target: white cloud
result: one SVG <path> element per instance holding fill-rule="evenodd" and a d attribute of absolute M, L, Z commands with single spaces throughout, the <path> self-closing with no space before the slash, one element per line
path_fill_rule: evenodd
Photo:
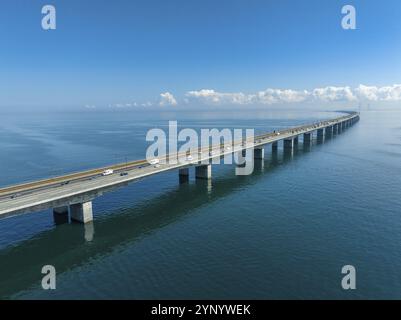
<path fill-rule="evenodd" d="M 177 105 L 177 101 L 176 100 L 172 94 L 168 92 L 164 92 L 166 93 L 161 93 L 160 96 L 161 97 L 159 105 L 162 106 L 175 106 Z"/>
<path fill-rule="evenodd" d="M 324 102 L 345 101 L 356 101 L 357 99 L 352 90 L 350 87 L 339 87 L 329 86 L 327 87 L 321 88 L 317 88 L 312 91 L 312 96 L 315 100 Z"/>
<path fill-rule="evenodd" d="M 125 103 L 120 103 L 110 104 L 107 106 L 111 109 L 129 109 L 139 107 L 148 107 L 153 105 L 150 101 L 142 103 L 135 102 Z"/>
<path fill-rule="evenodd" d="M 309 95 L 309 92 L 305 90 L 299 91 L 288 89 L 273 89 L 269 88 L 265 90 L 258 92 L 256 97 L 255 102 L 263 104 L 289 103 L 301 102 L 306 101 Z"/>
<path fill-rule="evenodd" d="M 394 84 L 396 85 L 382 87 L 361 85 L 357 88 L 355 90 L 360 100 L 379 101 L 401 101 L 401 85 Z"/>
<path fill-rule="evenodd" d="M 234 104 L 238 105 L 255 104 L 268 104 L 266 105 L 281 103 L 289 103 L 302 102 L 306 100 L 310 94 L 307 90 L 299 91 L 288 89 L 275 89 L 269 88 L 263 91 L 260 91 L 255 94 L 245 94 L 241 92 L 235 93 L 226 93 L 218 92 L 212 89 L 204 89 L 197 91 L 191 91 L 187 92 L 186 97 L 192 99 L 196 99 L 203 103 L 218 104 Z"/>
<path fill-rule="evenodd" d="M 196 99 L 204 103 L 217 104 L 245 104 L 250 103 L 252 99 L 252 95 L 246 95 L 240 92 L 238 93 L 221 93 L 211 89 L 203 89 L 198 91 L 190 91 L 186 93 L 186 97 L 190 99 Z"/>

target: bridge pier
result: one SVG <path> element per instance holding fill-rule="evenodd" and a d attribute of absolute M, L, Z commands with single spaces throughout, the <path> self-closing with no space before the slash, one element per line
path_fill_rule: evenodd
<path fill-rule="evenodd" d="M 53 214 L 60 214 L 64 215 L 67 214 L 68 216 L 68 206 L 63 206 L 59 207 L 53 208 Z"/>
<path fill-rule="evenodd" d="M 312 141 L 312 133 L 305 133 L 303 136 L 303 145 L 309 147 L 311 145 Z"/>
<path fill-rule="evenodd" d="M 278 148 L 278 142 L 276 141 L 277 142 L 273 142 L 272 145 L 272 151 L 273 153 L 277 152 Z"/>
<path fill-rule="evenodd" d="M 53 218 L 56 225 L 67 223 L 68 223 L 69 219 L 69 211 L 68 206 L 61 206 L 63 207 L 59 207 L 53 208 Z"/>
<path fill-rule="evenodd" d="M 333 126 L 327 126 L 325 129 L 325 133 L 326 137 L 331 137 L 333 134 Z"/>
<path fill-rule="evenodd" d="M 70 210 L 71 220 L 74 220 L 82 223 L 86 223 L 92 221 L 93 221 L 92 200 L 87 202 L 70 205 Z"/>
<path fill-rule="evenodd" d="M 333 136 L 336 135 L 336 125 L 333 125 L 332 128 L 332 134 Z"/>
<path fill-rule="evenodd" d="M 317 138 L 319 142 L 322 142 L 324 139 L 324 129 L 318 129 L 317 132 Z"/>
<path fill-rule="evenodd" d="M 294 146 L 297 146 L 299 142 L 299 136 L 297 136 L 293 138 L 294 142 Z"/>
<path fill-rule="evenodd" d="M 284 151 L 290 151 L 292 152 L 294 148 L 294 139 L 292 138 L 288 138 L 290 139 L 284 139 Z"/>
<path fill-rule="evenodd" d="M 263 147 L 259 147 L 254 149 L 254 159 L 257 160 L 263 160 L 264 158 L 264 149 Z"/>
<path fill-rule="evenodd" d="M 179 182 L 181 183 L 185 183 L 189 181 L 189 168 L 181 168 L 183 169 L 179 169 Z"/>
<path fill-rule="evenodd" d="M 196 179 L 211 179 L 211 166 L 209 163 L 208 165 L 204 165 L 196 166 L 195 169 L 195 173 Z"/>

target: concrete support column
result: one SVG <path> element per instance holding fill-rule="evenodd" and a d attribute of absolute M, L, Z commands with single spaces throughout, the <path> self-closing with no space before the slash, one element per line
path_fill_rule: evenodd
<path fill-rule="evenodd" d="M 305 133 L 303 136 L 303 142 L 304 146 L 310 146 L 312 142 L 312 133 Z"/>
<path fill-rule="evenodd" d="M 294 142 L 294 146 L 298 145 L 299 140 L 299 136 L 297 136 L 293 138 Z"/>
<path fill-rule="evenodd" d="M 69 217 L 69 213 L 68 206 L 63 206 L 61 207 L 53 208 L 53 215 L 54 221 L 56 225 L 61 224 L 68 223 Z"/>
<path fill-rule="evenodd" d="M 59 207 L 53 208 L 53 213 L 56 214 L 61 214 L 65 215 L 66 213 L 68 216 L 68 206 L 63 206 Z"/>
<path fill-rule="evenodd" d="M 326 137 L 331 137 L 333 133 L 333 127 L 331 126 L 327 126 L 325 129 L 326 133 Z"/>
<path fill-rule="evenodd" d="M 86 223 L 92 221 L 93 221 L 92 203 L 93 202 L 89 201 L 88 202 L 77 204 L 70 205 L 70 211 L 71 219 L 82 223 Z"/>
<path fill-rule="evenodd" d="M 264 158 L 264 148 L 255 148 L 254 151 L 254 159 L 261 160 L 265 159 Z"/>
<path fill-rule="evenodd" d="M 180 183 L 184 183 L 189 181 L 189 168 L 181 168 L 183 169 L 179 169 L 179 181 Z"/>
<path fill-rule="evenodd" d="M 290 150 L 292 151 L 294 147 L 294 139 L 292 138 L 288 138 L 290 139 L 284 139 L 284 150 L 286 151 Z"/>
<path fill-rule="evenodd" d="M 318 129 L 317 132 L 317 136 L 318 140 L 323 140 L 324 136 L 324 129 Z"/>
<path fill-rule="evenodd" d="M 208 165 L 203 165 L 195 167 L 195 173 L 196 179 L 211 179 L 211 166 L 210 164 Z"/>
<path fill-rule="evenodd" d="M 277 152 L 278 148 L 278 142 L 273 142 L 272 145 L 272 152 Z"/>

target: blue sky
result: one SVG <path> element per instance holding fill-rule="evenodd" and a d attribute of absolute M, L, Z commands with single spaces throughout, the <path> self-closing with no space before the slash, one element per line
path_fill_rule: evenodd
<path fill-rule="evenodd" d="M 334 0 L 263 0 L 204 0 L 200 1 L 184 0 L 81 1 L 73 0 L 2 0 L 0 6 L 0 108 L 15 107 L 65 107 L 133 105 L 147 103 L 167 105 L 172 101 L 181 104 L 214 103 L 218 100 L 228 104 L 232 102 L 260 103 L 260 99 L 252 99 L 260 91 L 280 101 L 283 92 L 264 92 L 267 88 L 287 90 L 285 96 L 312 95 L 313 89 L 331 86 L 343 88 L 340 94 L 344 97 L 344 87 L 350 87 L 353 94 L 360 83 L 372 89 L 362 89 L 365 98 L 387 100 L 390 91 L 396 101 L 401 89 L 392 85 L 401 83 L 401 2 L 397 0 L 338 1 Z M 46 4 L 55 5 L 57 12 L 57 30 L 44 31 L 41 27 L 41 7 Z M 341 25 L 341 7 L 346 4 L 355 5 L 357 15 L 357 30 L 342 30 Z M 160 93 L 170 94 L 163 98 Z M 305 100 L 294 100 L 300 103 Z"/>

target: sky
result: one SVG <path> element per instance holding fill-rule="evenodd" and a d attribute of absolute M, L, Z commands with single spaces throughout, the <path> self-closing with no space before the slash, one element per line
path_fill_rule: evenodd
<path fill-rule="evenodd" d="M 358 1 L 318 0 L 118 0 L 111 1 L 77 0 L 2 0 L 0 14 L 0 109 L 24 107 L 29 108 L 151 108 L 222 106 L 276 106 L 316 104 L 323 105 L 354 105 L 360 103 L 401 103 L 401 0 L 362 0 Z M 56 30 L 42 30 L 42 6 L 52 4 L 56 10 Z M 344 30 L 340 24 L 344 16 L 341 11 L 343 5 L 353 5 L 356 10 L 356 30 Z"/>

